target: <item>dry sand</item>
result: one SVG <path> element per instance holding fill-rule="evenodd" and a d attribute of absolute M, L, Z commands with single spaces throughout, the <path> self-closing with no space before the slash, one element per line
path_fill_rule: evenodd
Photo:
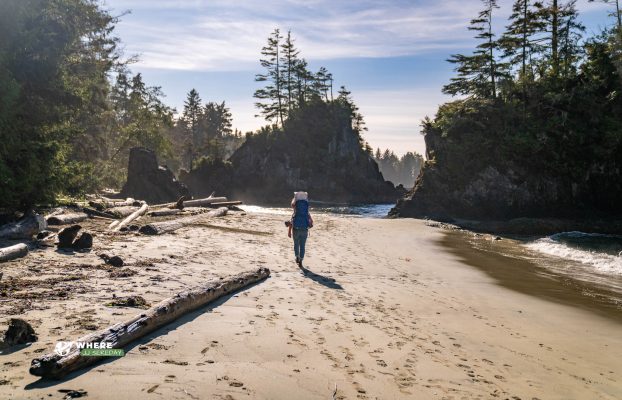
<path fill-rule="evenodd" d="M 472 266 L 475 261 L 447 246 L 448 233 L 417 220 L 387 220 L 315 215 L 316 224 L 308 241 L 305 265 L 313 273 L 303 274 L 294 263 L 292 246 L 280 215 L 239 213 L 208 222 L 232 230 L 197 226 L 159 237 L 97 235 L 95 250 L 86 254 L 63 254 L 51 249 L 35 251 L 25 259 L 1 265 L 4 276 L 39 282 L 21 293 L 25 299 L 0 298 L 0 312 L 3 318 L 17 315 L 31 321 L 41 340 L 0 358 L 0 399 L 36 399 L 63 398 L 63 389 L 85 390 L 92 399 L 436 399 L 622 399 L 622 325 L 619 312 L 600 313 L 498 284 L 496 278 Z M 191 314 L 126 348 L 127 355 L 73 374 L 63 381 L 41 381 L 27 373 L 31 358 L 52 350 L 56 341 L 74 339 L 140 312 L 132 308 L 113 308 L 105 306 L 114 296 L 141 295 L 152 304 L 191 285 L 259 266 L 271 268 L 272 277 L 213 306 Z M 115 278 L 95 255 L 102 252 L 122 256 L 137 275 Z"/>

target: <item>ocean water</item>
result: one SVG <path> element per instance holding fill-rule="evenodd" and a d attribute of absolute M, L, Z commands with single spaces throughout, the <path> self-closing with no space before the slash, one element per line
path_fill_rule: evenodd
<path fill-rule="evenodd" d="M 545 255 L 565 261 L 568 270 L 575 269 L 579 272 L 588 273 L 592 272 L 596 274 L 622 276 L 622 236 L 578 232 L 564 232 L 527 242 L 525 246 L 533 252 Z"/>
<path fill-rule="evenodd" d="M 374 204 L 352 205 L 332 205 L 328 203 L 315 203 L 311 202 L 310 209 L 310 213 L 326 213 L 357 217 L 378 218 L 383 218 L 387 217 L 389 210 L 396 204 Z M 267 207 L 251 205 L 245 205 L 240 207 L 249 213 L 265 213 L 281 215 L 291 215 L 292 211 L 291 208 L 283 207 Z"/>

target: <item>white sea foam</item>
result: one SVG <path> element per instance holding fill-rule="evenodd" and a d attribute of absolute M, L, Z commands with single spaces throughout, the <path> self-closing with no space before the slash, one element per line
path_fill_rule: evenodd
<path fill-rule="evenodd" d="M 616 251 L 613 252 L 600 249 L 590 249 L 590 246 L 582 246 L 580 242 L 585 241 L 592 243 L 605 242 L 613 239 L 620 240 L 619 237 L 609 235 L 589 234 L 578 232 L 565 232 L 544 238 L 541 238 L 525 245 L 529 249 L 549 256 L 577 262 L 598 273 L 622 275 L 622 255 Z"/>

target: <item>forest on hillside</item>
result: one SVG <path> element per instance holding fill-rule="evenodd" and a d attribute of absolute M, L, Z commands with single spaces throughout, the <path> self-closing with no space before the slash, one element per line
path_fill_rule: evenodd
<path fill-rule="evenodd" d="M 7 0 L 0 3 L 0 207 L 8 209 L 27 209 L 37 204 L 53 203 L 60 196 L 77 196 L 106 187 L 119 188 L 124 183 L 130 148 L 138 146 L 152 149 L 163 162 L 174 171 L 192 169 L 211 160 L 226 160 L 252 133 L 243 134 L 232 127 L 232 115 L 224 101 L 203 101 L 197 90 L 190 89 L 182 110 L 175 110 L 166 104 L 161 88 L 147 85 L 140 73 L 133 74 L 130 68 L 137 58 L 123 54 L 121 41 L 113 31 L 120 18 L 105 10 L 97 0 Z M 284 37 L 275 29 L 262 51 L 262 71 L 255 80 L 264 85 L 254 95 L 259 113 L 270 123 L 257 134 L 282 131 L 293 114 L 303 115 L 308 105 L 329 104 L 333 126 L 343 115 L 349 119 L 361 147 L 371 155 L 371 150 L 359 134 L 365 130 L 363 119 L 346 88 L 334 89 L 332 75 L 324 67 L 313 73 L 296 47 L 290 32 Z M 312 123 L 309 135 L 315 135 Z"/>
<path fill-rule="evenodd" d="M 7 0 L 0 3 L 0 207 L 28 209 L 34 205 L 55 201 L 59 195 L 79 195 L 104 187 L 120 187 L 125 178 L 129 149 L 135 146 L 143 146 L 154 150 L 161 159 L 172 168 L 190 168 L 203 157 L 227 157 L 243 140 L 241 132 L 232 130 L 231 114 L 225 102 L 202 101 L 197 90 L 191 89 L 182 111 L 178 114 L 164 102 L 164 95 L 159 87 L 146 85 L 140 73 L 133 75 L 129 68 L 136 58 L 124 56 L 120 39 L 113 33 L 118 18 L 102 8 L 98 0 Z"/>
<path fill-rule="evenodd" d="M 497 0 L 482 0 L 483 8 L 468 26 L 478 43 L 472 53 L 453 55 L 447 60 L 454 65 L 456 74 L 442 91 L 459 99 L 440 106 L 434 119 L 426 118 L 423 123 L 428 159 L 417 187 L 398 208 L 412 209 L 400 215 L 459 216 L 465 218 L 507 218 L 513 216 L 590 216 L 619 214 L 622 195 L 622 18 L 619 0 L 608 1 L 611 26 L 596 34 L 588 34 L 580 21 L 575 1 L 551 0 L 542 1 L 514 0 L 511 14 L 501 30 L 494 28 L 501 25 Z"/>
<path fill-rule="evenodd" d="M 406 188 L 412 188 L 423 166 L 424 162 L 423 156 L 415 152 L 407 152 L 399 158 L 392 150 L 386 149 L 383 151 L 378 147 L 374 153 L 374 159 L 378 164 L 379 168 L 385 179 L 396 185 L 402 185 Z"/>

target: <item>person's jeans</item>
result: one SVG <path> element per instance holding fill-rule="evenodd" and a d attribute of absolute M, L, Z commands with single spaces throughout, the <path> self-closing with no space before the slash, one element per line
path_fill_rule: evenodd
<path fill-rule="evenodd" d="M 305 254 L 305 245 L 308 235 L 308 229 L 294 229 L 293 231 L 294 249 L 296 258 L 302 260 Z"/>

